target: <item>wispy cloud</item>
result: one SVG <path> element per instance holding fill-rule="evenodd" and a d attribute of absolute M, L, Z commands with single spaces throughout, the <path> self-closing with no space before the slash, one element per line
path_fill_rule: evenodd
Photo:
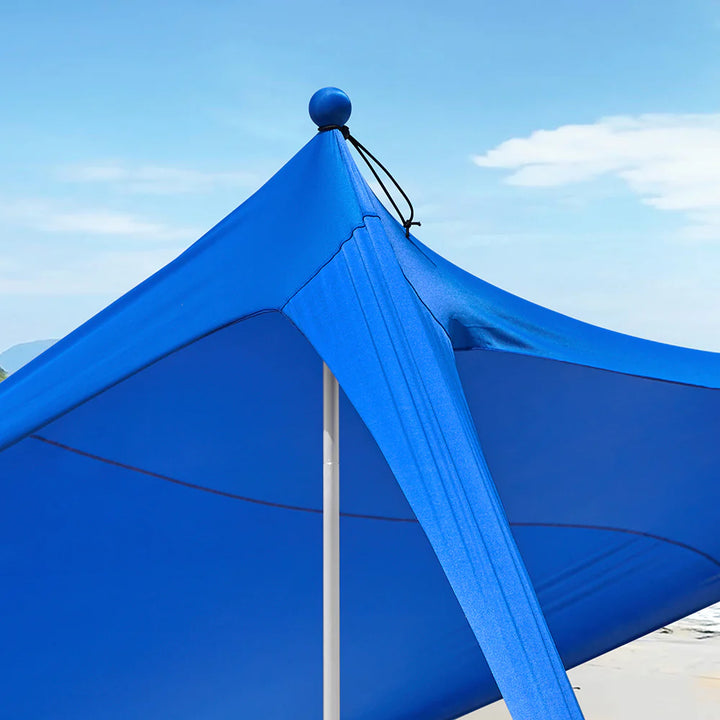
<path fill-rule="evenodd" d="M 81 212 L 52 213 L 37 221 L 36 228 L 42 230 L 52 232 L 94 235 L 106 235 L 165 240 L 183 239 L 194 234 L 191 230 L 183 228 L 174 228 L 162 223 L 151 222 L 141 219 L 130 214 L 102 211 L 85 211 Z"/>
<path fill-rule="evenodd" d="M 110 250 L 93 253 L 69 252 L 47 252 L 46 248 L 30 247 L 16 256 L 12 265 L 0 266 L 0 296 L 73 296 L 96 295 L 113 299 L 140 282 L 177 256 L 182 248 L 168 246 L 148 249 L 140 248 L 124 251 Z"/>
<path fill-rule="evenodd" d="M 123 192 L 142 194 L 167 195 L 202 193 L 225 187 L 254 187 L 260 180 L 253 172 L 205 172 L 187 169 L 149 165 L 133 167 L 118 163 L 102 163 L 62 168 L 59 172 L 60 179 L 71 182 L 111 184 Z"/>
<path fill-rule="evenodd" d="M 650 114 L 637 116 L 621 116 L 604 118 L 592 124 L 562 126 L 553 130 L 539 130 L 526 137 L 507 140 L 485 154 L 472 157 L 479 167 L 513 170 L 506 182 L 512 185 L 531 187 L 554 187 L 588 181 L 604 175 L 613 175 L 622 179 L 645 203 L 658 209 L 685 212 L 690 222 L 686 235 L 699 239 L 720 239 L 720 114 Z"/>
<path fill-rule="evenodd" d="M 77 236 L 111 236 L 165 241 L 182 240 L 192 240 L 200 234 L 195 228 L 178 227 L 141 218 L 134 214 L 107 210 L 91 209 L 70 210 L 59 208 L 57 204 L 42 200 L 0 201 L 0 218 L 7 223 L 17 226 L 49 233 L 59 233 Z"/>

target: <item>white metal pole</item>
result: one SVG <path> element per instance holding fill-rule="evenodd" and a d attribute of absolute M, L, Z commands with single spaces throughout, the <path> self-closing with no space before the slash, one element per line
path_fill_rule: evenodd
<path fill-rule="evenodd" d="M 339 387 L 336 379 L 329 368 L 323 362 L 323 720 L 340 720 L 340 652 L 339 625 L 340 605 L 339 582 L 340 561 L 339 524 Z"/>

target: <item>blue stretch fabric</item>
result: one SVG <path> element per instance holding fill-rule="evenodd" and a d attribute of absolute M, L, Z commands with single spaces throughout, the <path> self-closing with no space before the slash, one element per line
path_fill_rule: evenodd
<path fill-rule="evenodd" d="M 454 267 L 405 234 L 368 190 L 337 131 L 319 134 L 263 188 L 179 258 L 0 385 L 0 570 L 6 591 L 0 596 L 0 688 L 7 717 L 69 718 L 313 718 L 321 715 L 321 357 L 331 366 L 342 384 L 342 718 L 450 720 L 497 699 L 500 687 L 516 719 L 581 717 L 549 633 L 568 668 L 720 599 L 720 538 L 716 530 L 720 418 L 720 361 L 716 355 L 660 345 L 594 328 L 513 297 Z"/>
<path fill-rule="evenodd" d="M 580 718 L 581 714 L 514 541 L 478 442 L 454 363 L 453 349 L 446 334 L 407 284 L 378 218 L 367 216 L 365 228 L 357 230 L 331 262 L 287 304 L 285 311 L 327 362 L 377 442 L 436 553 L 487 660 L 507 704 L 515 718 Z"/>

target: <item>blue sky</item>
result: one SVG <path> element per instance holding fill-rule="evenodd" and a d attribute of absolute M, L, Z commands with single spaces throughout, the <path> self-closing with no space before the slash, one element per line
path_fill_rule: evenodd
<path fill-rule="evenodd" d="M 413 197 L 422 226 L 417 237 L 464 268 L 519 295 L 596 324 L 664 341 L 720 351 L 720 3 L 715 0 L 490 2 L 230 2 L 225 0 L 103 3 L 1 2 L 0 52 L 0 350 L 22 341 L 64 335 L 173 257 L 249 195 L 315 133 L 306 111 L 311 92 L 328 84 L 344 88 L 353 100 L 352 132 L 388 166 Z"/>

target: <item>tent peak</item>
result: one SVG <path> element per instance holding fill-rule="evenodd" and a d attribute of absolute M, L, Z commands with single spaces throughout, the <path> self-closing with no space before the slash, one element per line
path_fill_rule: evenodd
<path fill-rule="evenodd" d="M 309 101 L 309 114 L 314 123 L 321 129 L 328 127 L 340 127 L 346 124 L 351 114 L 352 104 L 347 94 L 341 89 L 334 87 L 324 87 L 315 92 Z"/>

